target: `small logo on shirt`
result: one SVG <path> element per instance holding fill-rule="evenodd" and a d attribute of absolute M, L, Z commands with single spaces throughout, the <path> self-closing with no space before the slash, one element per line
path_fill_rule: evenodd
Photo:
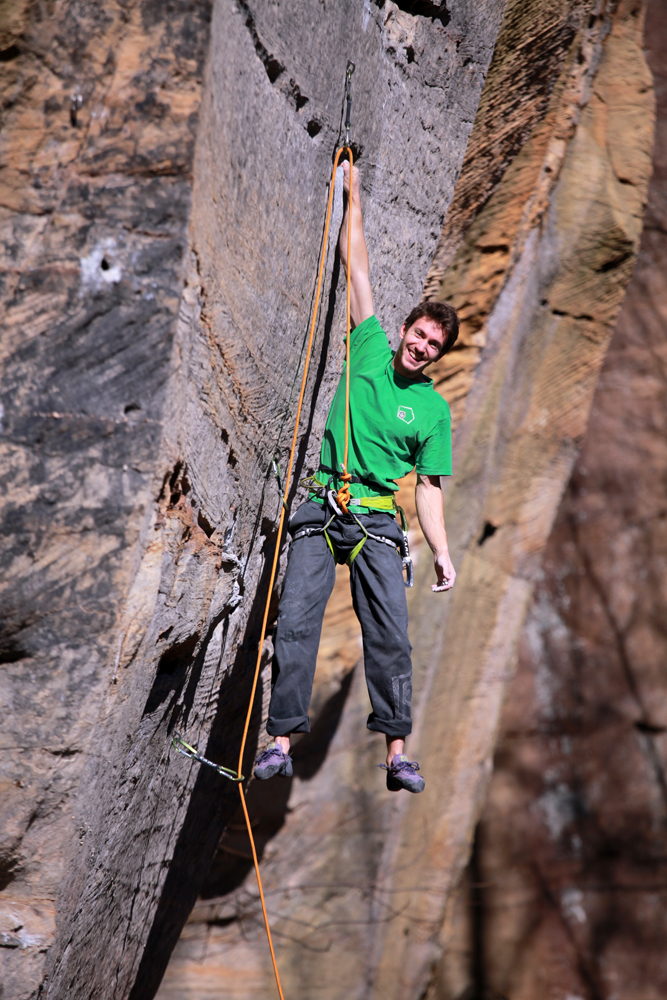
<path fill-rule="evenodd" d="M 408 424 L 412 423 L 415 418 L 413 410 L 411 407 L 402 405 L 398 407 L 397 416 L 398 418 Z"/>

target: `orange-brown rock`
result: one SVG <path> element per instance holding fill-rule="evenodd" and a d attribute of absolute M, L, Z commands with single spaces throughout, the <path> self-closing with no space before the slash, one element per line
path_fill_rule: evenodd
<path fill-rule="evenodd" d="M 473 862 L 456 916 L 448 955 L 441 970 L 440 1000 L 470 995 L 522 1000 L 578 997 L 656 1000 L 667 993 L 665 961 L 665 830 L 667 822 L 667 708 L 665 686 L 667 598 L 665 579 L 667 541 L 665 530 L 667 303 L 667 15 L 664 4 L 649 0 L 644 44 L 656 84 L 657 124 L 652 178 L 640 255 L 598 383 L 584 446 L 559 508 L 521 640 L 518 672 L 504 709 L 489 798 L 477 834 Z"/>

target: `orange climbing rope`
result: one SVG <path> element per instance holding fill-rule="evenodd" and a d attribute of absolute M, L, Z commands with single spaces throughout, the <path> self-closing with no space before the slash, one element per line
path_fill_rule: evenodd
<path fill-rule="evenodd" d="M 280 543 L 285 517 L 290 484 L 297 444 L 299 427 L 320 300 L 320 296 L 327 249 L 336 170 L 342 153 L 347 150 L 350 166 L 350 208 L 353 188 L 353 156 L 350 145 L 339 147 L 334 159 L 314 304 L 289 459 L 284 484 L 284 492 L 273 562 L 269 581 L 251 693 L 240 748 L 237 774 L 242 775 L 243 760 L 261 665 L 262 651 L 267 627 L 272 594 L 280 553 Z M 239 781 L 238 787 L 250 841 L 269 946 L 279 995 L 284 1000 L 269 924 L 256 850 L 242 782 Z M 348 484 L 351 478 L 347 472 L 349 421 L 350 312 L 350 284 L 349 279 L 347 283 L 346 411 L 344 465 L 342 478 L 345 484 L 338 495 L 338 502 L 345 511 L 350 498 Z M 348 215 L 347 250 L 349 270 L 351 247 L 351 211 Z M 347 489 L 347 498 L 341 496 Z"/>

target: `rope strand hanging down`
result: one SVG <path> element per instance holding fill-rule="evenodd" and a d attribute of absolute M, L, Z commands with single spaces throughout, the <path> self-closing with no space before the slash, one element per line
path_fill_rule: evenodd
<path fill-rule="evenodd" d="M 285 474 L 283 499 L 271 572 L 269 580 L 252 686 L 239 754 L 237 773 L 242 773 L 244 755 L 253 707 L 261 666 L 262 651 L 267 628 L 272 594 L 280 555 L 280 544 L 284 523 L 298 437 L 298 433 L 320 301 L 321 289 L 327 249 L 336 172 L 341 155 L 347 150 L 350 163 L 350 176 L 352 185 L 353 154 L 349 146 L 342 146 L 337 150 L 333 165 L 315 297 L 304 366 L 287 469 Z M 259 892 L 274 972 L 280 999 L 284 999 L 272 941 L 259 867 L 243 785 L 239 783 L 239 794 L 250 839 Z M 350 330 L 350 282 L 347 286 L 347 352 L 346 405 L 349 411 L 349 352 Z M 351 226 L 348 219 L 348 265 L 351 251 Z M 347 459 L 348 423 L 346 419 L 345 452 L 345 474 Z"/>

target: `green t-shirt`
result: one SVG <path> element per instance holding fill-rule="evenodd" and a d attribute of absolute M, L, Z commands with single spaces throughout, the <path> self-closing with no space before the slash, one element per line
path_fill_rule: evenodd
<path fill-rule="evenodd" d="M 452 475 L 451 440 L 451 418 L 448 404 L 434 388 L 432 380 L 425 376 L 413 381 L 397 374 L 392 364 L 394 352 L 390 348 L 386 334 L 376 317 L 372 316 L 357 326 L 351 334 L 350 351 L 350 417 L 348 471 L 364 481 L 349 486 L 352 497 L 390 495 L 398 489 L 395 480 L 407 474 L 415 467 L 419 474 L 434 475 Z M 325 469 L 341 470 L 344 454 L 345 404 L 345 367 L 328 415 L 321 452 L 321 468 L 317 478 L 326 482 L 330 475 Z M 334 480 L 335 489 L 341 486 L 340 480 Z"/>

